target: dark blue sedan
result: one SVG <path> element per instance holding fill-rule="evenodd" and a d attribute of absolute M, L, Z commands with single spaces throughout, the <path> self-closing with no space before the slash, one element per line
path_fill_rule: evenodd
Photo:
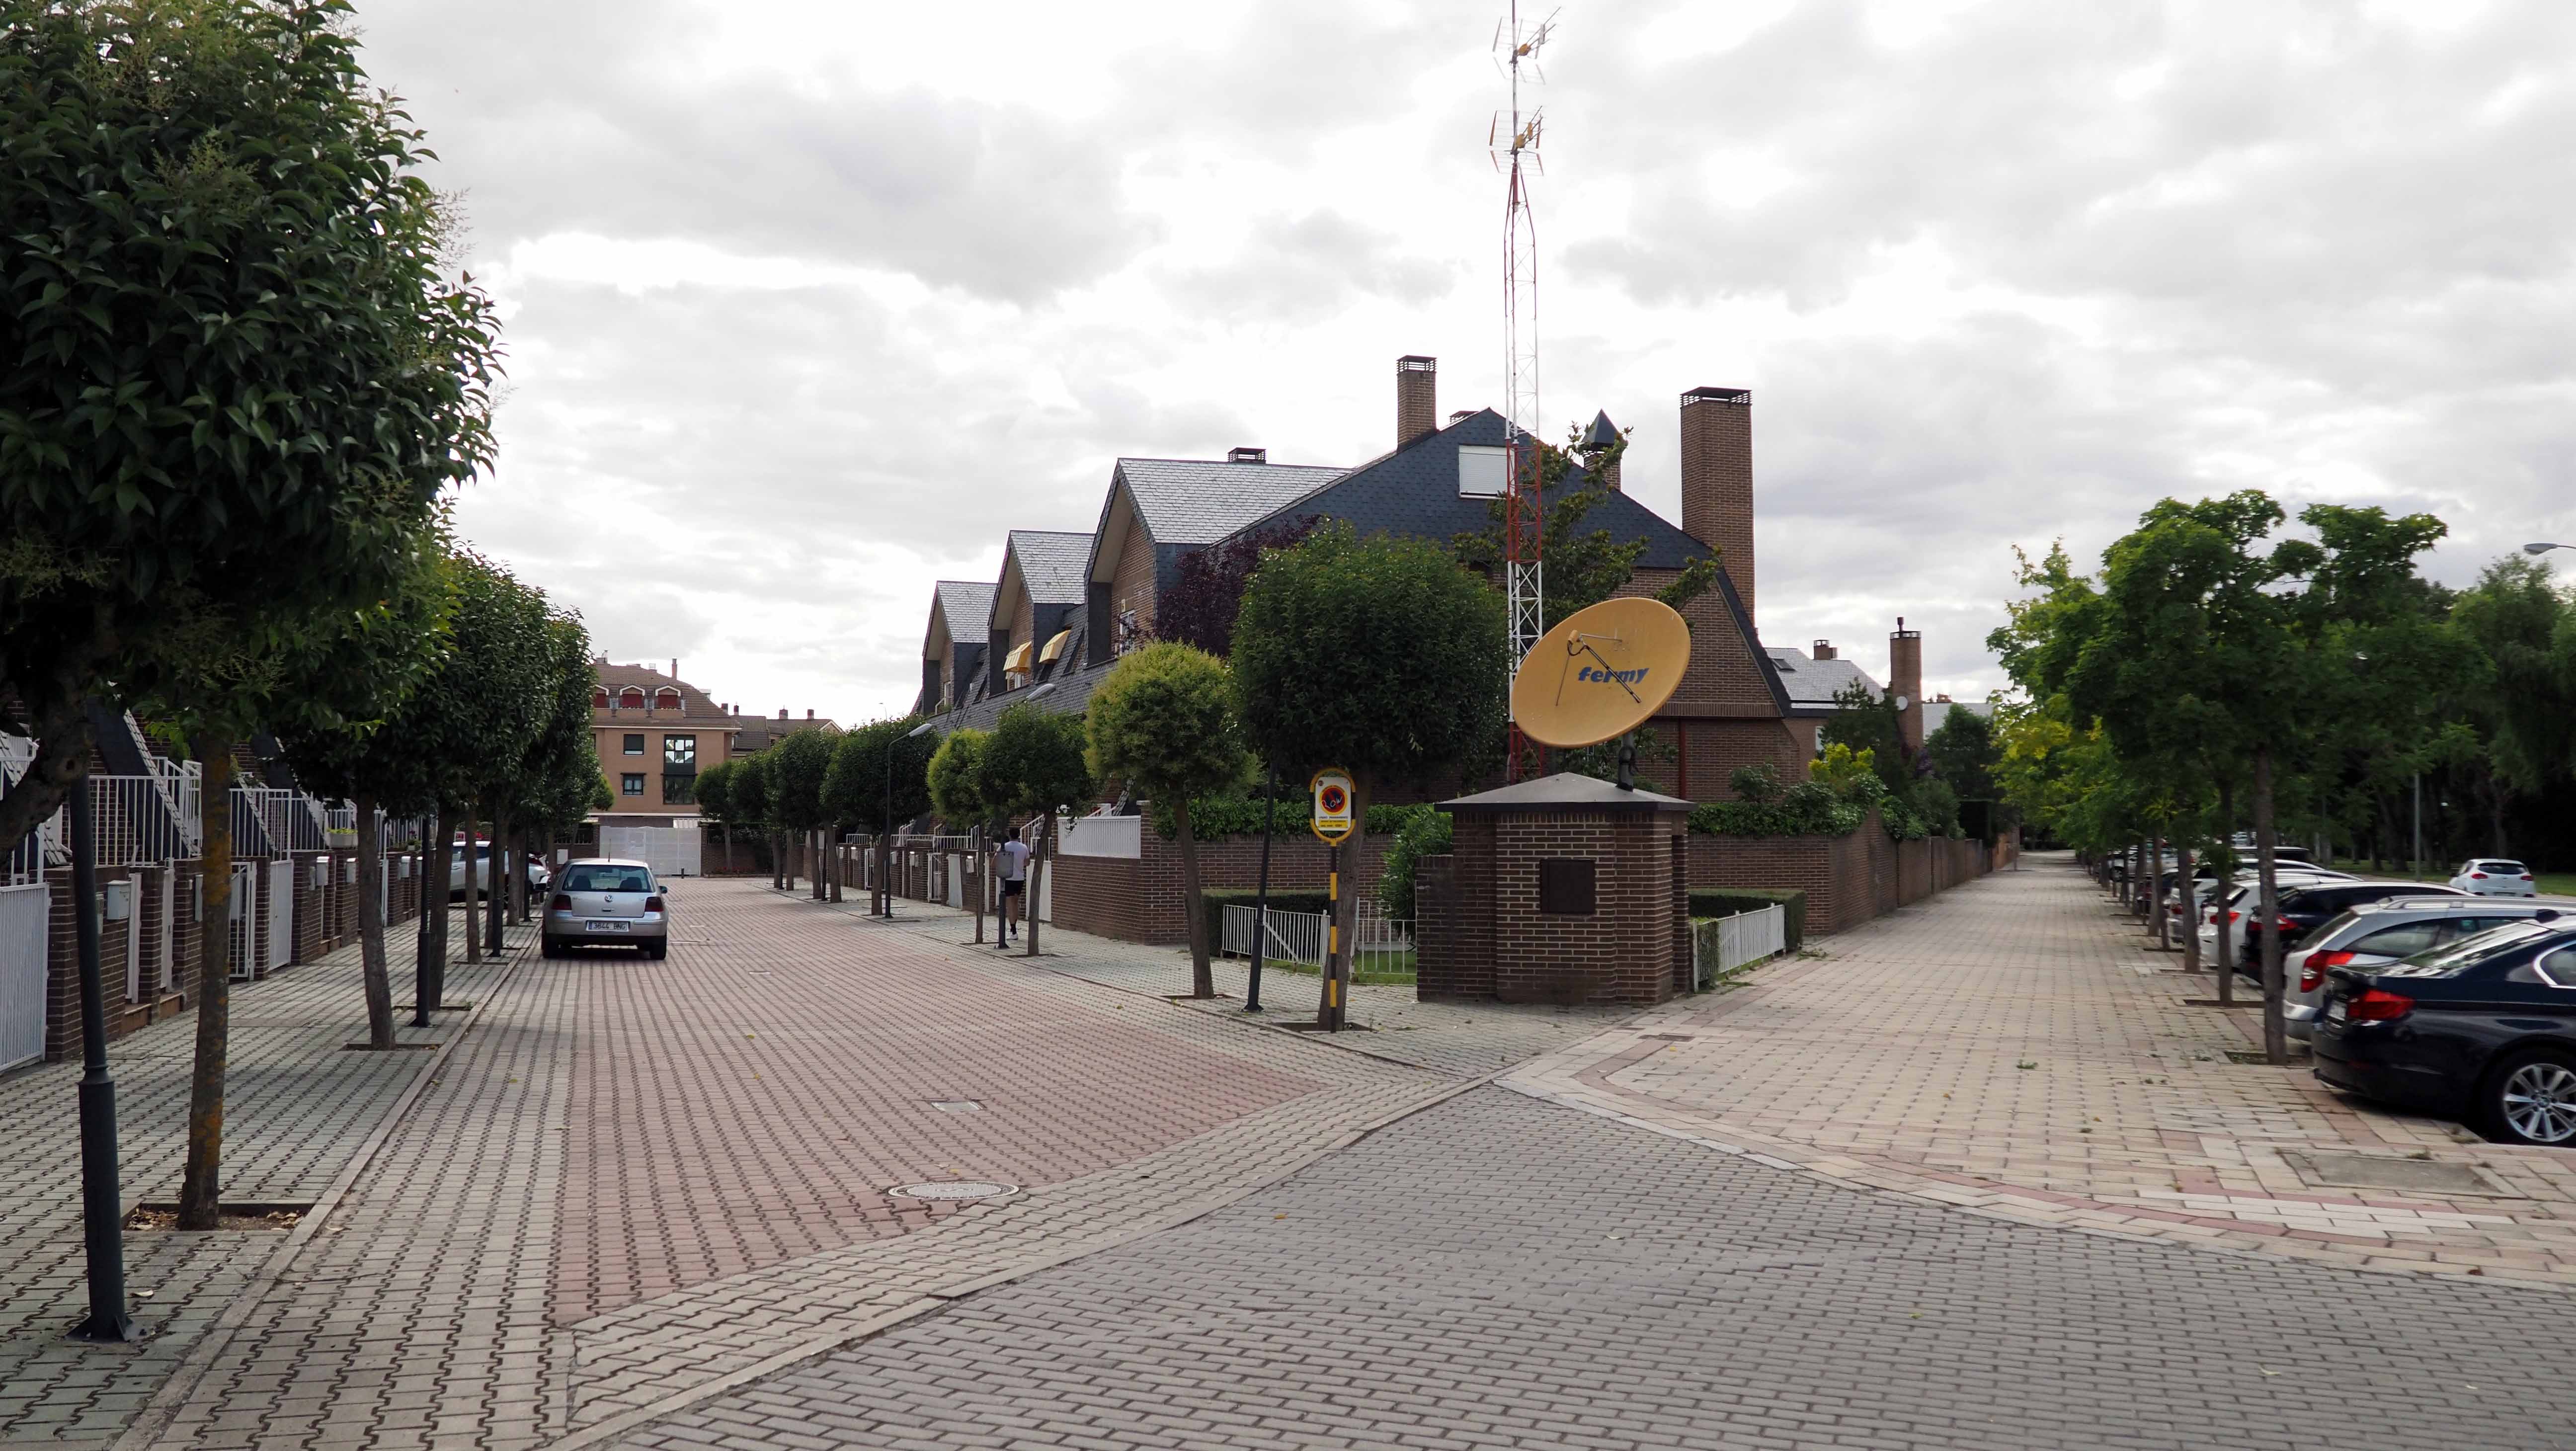
<path fill-rule="evenodd" d="M 2399 1106 L 2457 1118 L 2504 1142 L 2557 1146 L 2576 1145 L 2576 916 L 2551 915 L 2492 929 L 2387 968 L 2331 968 L 2323 1007 L 2312 1037 L 2316 1077 L 2332 1087 Z"/>

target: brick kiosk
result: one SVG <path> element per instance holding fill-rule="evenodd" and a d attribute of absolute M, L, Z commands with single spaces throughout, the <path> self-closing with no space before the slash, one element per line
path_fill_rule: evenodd
<path fill-rule="evenodd" d="M 1453 853 L 1424 860 L 1417 884 L 1417 995 L 1422 999 L 1471 999 L 1601 1005 L 1660 1003 L 1690 989 L 1685 831 L 1690 802 L 1564 772 L 1439 804 L 1455 818 Z"/>

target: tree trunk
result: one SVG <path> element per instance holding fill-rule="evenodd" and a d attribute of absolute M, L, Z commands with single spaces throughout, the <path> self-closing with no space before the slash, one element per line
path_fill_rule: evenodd
<path fill-rule="evenodd" d="M 358 922 L 361 945 L 363 986 L 370 1047 L 381 1051 L 394 1047 L 394 1026 L 385 939 L 384 904 L 380 894 L 384 877 L 381 836 L 375 825 L 376 808 L 374 795 L 361 791 L 353 799 L 357 824 L 357 858 Z"/>
<path fill-rule="evenodd" d="M 840 839 L 842 834 L 837 825 L 827 832 L 827 854 L 831 868 L 829 896 L 828 900 L 836 905 L 843 902 L 848 863 L 847 847 Z"/>
<path fill-rule="evenodd" d="M 826 879 L 828 869 L 824 859 L 824 844 L 825 832 L 819 827 L 806 832 L 810 862 L 809 880 L 811 898 L 817 902 L 828 901 L 829 889 Z"/>
<path fill-rule="evenodd" d="M 2150 916 L 2159 950 L 2171 950 L 2170 919 L 2164 909 L 2165 880 L 2162 868 L 2165 844 L 2165 838 L 2157 836 L 2150 839 L 2151 873 L 2148 896 Z"/>
<path fill-rule="evenodd" d="M 74 691 L 34 714 L 29 723 L 38 750 L 16 784 L 0 797 L 0 842 L 12 850 L 56 812 L 80 781 L 91 747 L 91 735 L 81 693 Z"/>
<path fill-rule="evenodd" d="M 2217 999 L 2223 1005 L 2232 1004 L 2235 961 L 2229 899 L 2234 889 L 2235 858 L 2232 846 L 2233 828 L 2232 781 L 2222 779 L 2219 788 L 2220 818 L 2219 831 L 2221 841 L 2228 844 L 2221 855 L 2219 874 L 2213 890 L 2213 899 L 2216 904 L 2216 961 L 2212 965 L 2217 977 Z"/>
<path fill-rule="evenodd" d="M 453 839 L 457 833 L 457 814 L 452 805 L 442 803 L 435 814 L 433 839 L 425 847 L 425 873 L 422 883 L 422 909 L 426 929 L 422 936 L 422 952 L 416 963 L 414 1027 L 430 1027 L 433 1013 L 443 1004 L 444 975 L 451 917 L 448 898 L 455 882 Z"/>
<path fill-rule="evenodd" d="M 2277 1065 L 2287 1063 L 2287 1044 L 2283 1009 L 2282 938 L 2279 921 L 2271 747 L 2267 744 L 2257 746 L 2253 758 L 2254 821 L 2258 858 L 2261 933 L 2260 958 L 2263 989 L 2264 1046 L 2267 1062 Z"/>
<path fill-rule="evenodd" d="M 1186 793 L 1175 793 L 1173 805 L 1182 888 L 1192 963 L 1191 997 L 1198 1000 L 1216 997 L 1199 863 Z"/>
<path fill-rule="evenodd" d="M 482 958 L 482 947 L 477 837 L 481 818 L 481 801 L 477 799 L 468 803 L 463 830 L 463 919 L 464 961 L 478 964 Z"/>
<path fill-rule="evenodd" d="M 184 1174 L 177 1221 L 182 1230 L 211 1231 L 219 1227 L 222 1138 L 227 1059 L 233 865 L 230 800 L 233 768 L 232 740 L 208 732 L 192 743 L 202 767 L 200 799 L 205 913 L 200 922 L 199 991 Z"/>
<path fill-rule="evenodd" d="M 2182 948 L 2185 958 L 2185 971 L 2196 972 L 2201 969 L 2198 931 L 2199 919 L 2192 888 L 2194 864 L 2188 842 L 2177 842 L 2177 874 L 2182 911 L 2179 915 L 2182 931 Z"/>

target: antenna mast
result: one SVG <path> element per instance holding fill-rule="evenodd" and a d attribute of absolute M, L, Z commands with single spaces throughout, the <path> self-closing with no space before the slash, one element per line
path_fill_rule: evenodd
<path fill-rule="evenodd" d="M 1537 247 L 1528 176 L 1543 169 L 1539 152 L 1543 115 L 1538 107 L 1522 111 L 1521 90 L 1525 62 L 1535 81 L 1545 79 L 1535 59 L 1553 31 L 1554 15 L 1525 28 L 1519 17 L 1518 0 L 1513 0 L 1495 40 L 1511 84 L 1509 116 L 1498 113 L 1488 135 L 1497 166 L 1507 174 L 1504 264 L 1504 414 L 1506 421 L 1507 477 L 1504 504 L 1504 556 L 1509 630 L 1514 673 L 1545 630 L 1543 603 L 1544 520 L 1541 480 L 1543 445 L 1538 434 L 1539 414 Z M 1508 780 L 1534 776 L 1543 768 L 1543 748 L 1525 739 L 1516 725 L 1511 728 L 1506 765 Z"/>

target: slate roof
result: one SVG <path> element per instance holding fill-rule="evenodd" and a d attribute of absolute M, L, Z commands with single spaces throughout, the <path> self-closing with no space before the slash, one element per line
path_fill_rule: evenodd
<path fill-rule="evenodd" d="M 1793 713 L 1802 715 L 1836 710 L 1835 695 L 1855 682 L 1865 687 L 1874 696 L 1884 696 L 1884 687 L 1849 659 L 1840 658 L 1818 661 L 1796 648 L 1764 647 L 1788 696 Z"/>
<path fill-rule="evenodd" d="M 1084 580 L 1094 536 L 1088 532 L 1017 530 L 1009 531 L 1008 548 L 1017 559 L 1033 605 L 1079 604 L 1085 600 Z M 986 612 L 989 618 L 990 598 L 988 594 Z"/>
<path fill-rule="evenodd" d="M 935 583 L 935 597 L 944 618 L 953 645 L 975 645 L 985 643 L 989 637 L 989 621 L 996 585 L 990 582 L 942 580 Z"/>
<path fill-rule="evenodd" d="M 1115 465 L 1115 478 L 1125 483 L 1150 537 L 1158 545 L 1206 545 L 1224 538 L 1348 472 L 1344 468 L 1121 457 Z"/>
<path fill-rule="evenodd" d="M 1461 446 L 1503 446 L 1505 421 L 1491 409 L 1484 409 L 1368 462 L 1252 521 L 1246 527 L 1274 519 L 1315 514 L 1349 522 L 1362 537 L 1381 532 L 1445 543 L 1458 534 L 1482 531 L 1489 521 L 1488 499 L 1457 493 L 1457 449 Z M 1648 547 L 1636 562 L 1639 568 L 1680 568 L 1711 551 L 1624 492 L 1611 492 L 1584 518 L 1584 531 L 1606 530 L 1618 541 L 1645 538 Z M 1582 484 L 1583 473 L 1577 468 L 1548 497 Z"/>

